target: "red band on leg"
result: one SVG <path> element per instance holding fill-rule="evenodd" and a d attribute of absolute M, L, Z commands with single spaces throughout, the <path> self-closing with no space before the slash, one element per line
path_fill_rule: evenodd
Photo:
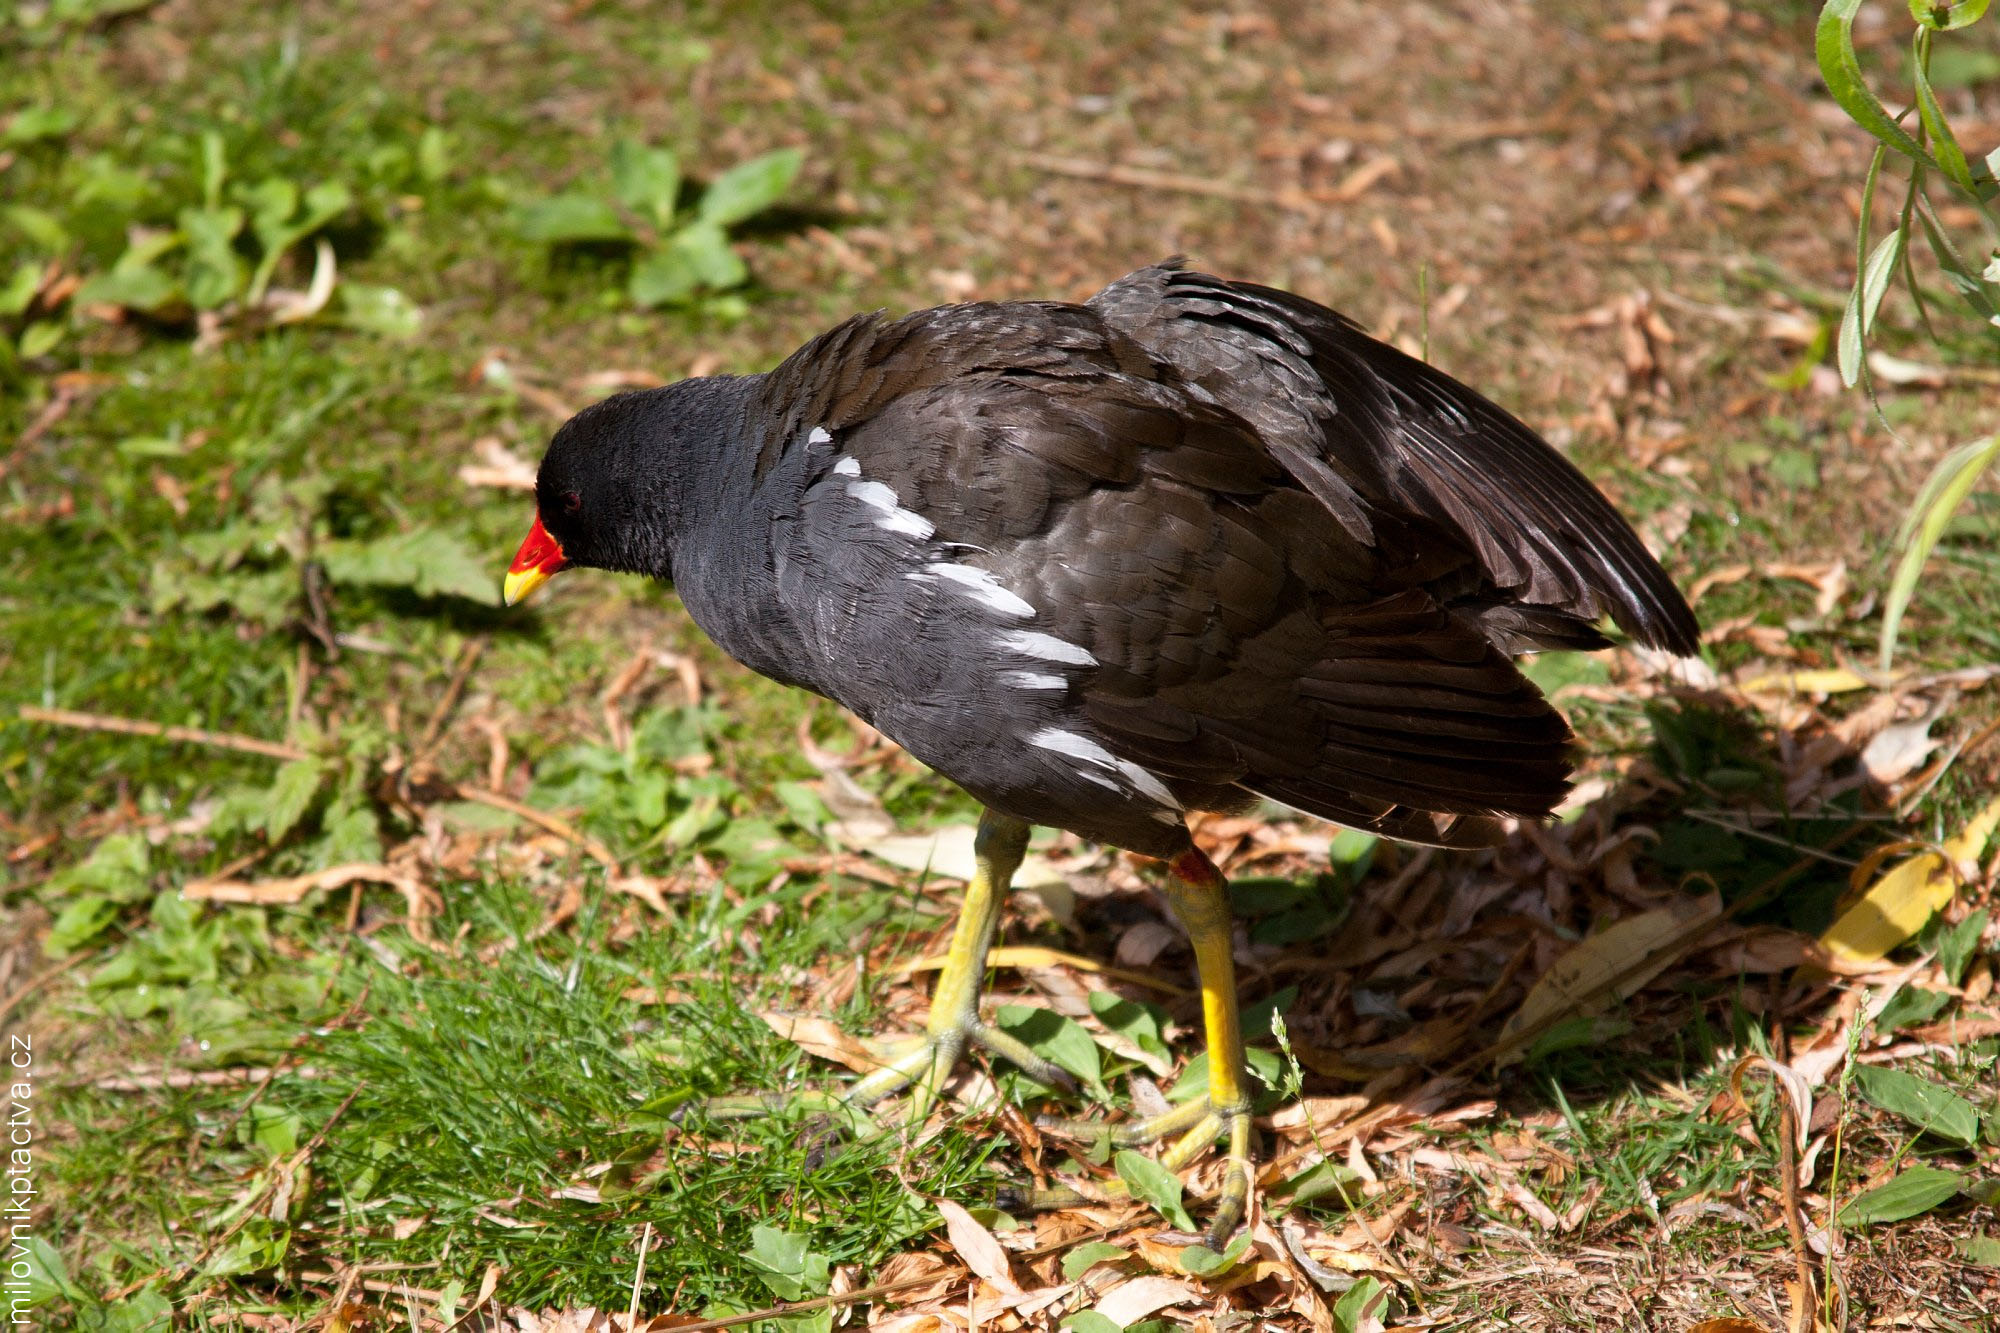
<path fill-rule="evenodd" d="M 1226 883 L 1226 878 L 1209 858 L 1196 848 L 1191 848 L 1168 862 L 1169 872 L 1185 882 L 1212 888 L 1222 888 Z"/>

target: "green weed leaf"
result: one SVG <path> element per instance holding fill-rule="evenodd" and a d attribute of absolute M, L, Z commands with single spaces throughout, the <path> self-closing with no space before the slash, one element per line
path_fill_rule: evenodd
<path fill-rule="evenodd" d="M 1979 1132 L 1979 1116 L 1971 1103 L 1945 1086 L 1893 1069 L 1863 1065 L 1855 1070 L 1855 1079 L 1864 1098 L 1877 1107 L 1898 1116 L 1920 1129 L 1971 1147 Z"/>
<path fill-rule="evenodd" d="M 1066 1316 L 1060 1323 L 1060 1327 L 1074 1333 L 1124 1333 L 1123 1326 L 1094 1310 L 1082 1310 Z"/>
<path fill-rule="evenodd" d="M 1841 1210 L 1840 1217 L 1843 1224 L 1860 1225 L 1899 1221 L 1923 1214 L 1956 1196 L 1964 1179 L 1957 1173 L 1926 1166 L 1914 1166 L 1882 1185 L 1863 1193 Z"/>
<path fill-rule="evenodd" d="M 187 247 L 188 265 L 186 281 L 188 298 L 197 309 L 215 309 L 244 291 L 248 269 L 234 248 L 234 240 L 244 225 L 244 210 L 230 205 L 222 208 L 182 209 L 179 215 L 179 225 Z"/>
<path fill-rule="evenodd" d="M 1106 1242 L 1099 1241 L 1084 1244 L 1076 1247 L 1065 1254 L 1061 1262 L 1062 1271 L 1067 1280 L 1075 1281 L 1091 1268 L 1100 1263 L 1121 1261 L 1131 1257 L 1131 1251 Z"/>
<path fill-rule="evenodd" d="M 86 894 L 70 902 L 57 917 L 43 943 L 44 954 L 53 958 L 65 957 L 103 932 L 117 919 L 120 909 L 118 904 L 102 894 Z"/>
<path fill-rule="evenodd" d="M 1954 927 L 1943 933 L 1936 945 L 1936 961 L 1948 980 L 1955 986 L 1960 983 L 1972 958 L 1977 951 L 1989 918 L 1988 910 L 1982 908 L 1968 916 Z"/>
<path fill-rule="evenodd" d="M 1022 1005 L 1003 1005 L 996 1012 L 996 1024 L 1004 1031 L 1022 1041 L 1038 1054 L 1081 1079 L 1095 1090 L 1102 1090 L 1101 1052 L 1087 1030 L 1073 1020 L 1052 1010 Z"/>
<path fill-rule="evenodd" d="M 610 168 L 614 191 L 621 202 L 649 218 L 655 227 L 664 231 L 673 220 L 680 182 L 680 168 L 677 156 L 668 149 L 648 147 L 631 138 L 622 138 L 614 143 L 610 157 Z"/>
<path fill-rule="evenodd" d="M 440 529 L 421 527 L 386 537 L 369 540 L 338 540 L 325 543 L 317 552 L 329 578 L 338 583 L 406 588 L 422 597 L 453 596 L 488 605 L 498 604 L 497 588 L 488 560 L 473 553 L 461 539 Z"/>
<path fill-rule="evenodd" d="M 759 1271 L 760 1278 L 778 1299 L 792 1301 L 824 1293 L 830 1281 L 831 1266 L 827 1257 L 811 1250 L 808 1238 L 766 1226 L 758 1226 L 752 1229 L 752 1249 L 742 1257 Z"/>
<path fill-rule="evenodd" d="M 31 106 L 22 109 L 10 119 L 4 132 L 0 132 L 0 145 L 15 147 L 66 137 L 80 122 L 80 117 L 71 109 L 54 106 Z"/>
<path fill-rule="evenodd" d="M 1936 31 L 1946 31 L 1966 27 L 1979 20 L 1986 13 L 1990 0 L 1909 0 L 1909 10 L 1914 20 L 1924 27 Z"/>
<path fill-rule="evenodd" d="M 1815 50 L 1821 74 L 1830 94 L 1849 116 L 1883 144 L 1921 164 L 1934 165 L 1925 150 L 1891 118 L 1865 82 L 1854 45 L 1852 27 L 1863 0 L 1828 0 L 1821 12 L 1816 31 Z"/>
<path fill-rule="evenodd" d="M 400 290 L 391 286 L 343 282 L 339 290 L 341 305 L 341 322 L 352 328 L 397 340 L 410 340 L 422 329 L 422 310 Z"/>
<path fill-rule="evenodd" d="M 274 845 L 282 840 L 296 825 L 310 807 L 319 788 L 323 773 L 322 762 L 315 758 L 290 761 L 280 766 L 272 782 L 263 814 L 262 826 L 269 842 Z"/>
<path fill-rule="evenodd" d="M 634 263 L 628 279 L 628 295 L 635 305 L 645 309 L 685 302 L 694 294 L 701 282 L 700 274 L 689 256 L 677 248 L 670 246 L 648 253 Z"/>
<path fill-rule="evenodd" d="M 1336 1303 L 1332 1312 L 1333 1326 L 1337 1333 L 1359 1333 L 1365 1329 L 1382 1327 L 1393 1290 L 1374 1277 L 1362 1276 Z"/>
<path fill-rule="evenodd" d="M 708 221 L 698 221 L 677 232 L 673 238 L 670 248 L 684 257 L 702 286 L 712 290 L 724 290 L 742 284 L 748 277 L 747 267 L 731 246 L 721 226 Z"/>
<path fill-rule="evenodd" d="M 1178 1263 L 1185 1272 L 1200 1278 L 1214 1278 L 1234 1268 L 1248 1251 L 1252 1239 L 1246 1230 L 1219 1253 L 1201 1244 L 1190 1245 L 1183 1248 L 1178 1257 Z"/>
<path fill-rule="evenodd" d="M 800 170 L 804 156 L 799 149 L 780 149 L 749 160 L 729 169 L 716 178 L 702 195 L 698 210 L 701 220 L 720 226 L 727 226 L 762 212 L 784 194 Z"/>
<path fill-rule="evenodd" d="M 1177 1229 L 1183 1231 L 1194 1231 L 1194 1224 L 1182 1201 L 1183 1185 L 1179 1178 L 1152 1159 L 1134 1150 L 1126 1149 L 1116 1153 L 1113 1159 L 1114 1168 L 1134 1197 L 1149 1204 Z"/>
<path fill-rule="evenodd" d="M 2000 1238 L 1983 1233 L 1975 1235 L 1961 1237 L 1954 1243 L 1954 1248 L 1959 1257 L 1969 1263 L 1984 1267 L 2000 1268 Z"/>
<path fill-rule="evenodd" d="M 630 230 L 609 205 L 594 197 L 576 193 L 567 193 L 525 203 L 516 210 L 514 229 L 524 240 L 548 244 L 605 243 L 628 242 L 633 239 Z"/>

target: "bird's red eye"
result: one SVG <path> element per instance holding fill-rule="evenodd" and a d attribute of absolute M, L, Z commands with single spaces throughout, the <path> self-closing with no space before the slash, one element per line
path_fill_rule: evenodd
<path fill-rule="evenodd" d="M 562 506 L 565 513 L 574 514 L 579 513 L 583 505 L 579 494 L 573 491 L 564 494 L 562 498 Z"/>

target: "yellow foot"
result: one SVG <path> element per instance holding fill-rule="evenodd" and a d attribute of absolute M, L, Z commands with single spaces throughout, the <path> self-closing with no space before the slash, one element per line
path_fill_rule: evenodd
<path fill-rule="evenodd" d="M 1019 1040 L 973 1016 L 966 1015 L 914 1040 L 885 1063 L 850 1087 L 840 1099 L 851 1107 L 866 1109 L 899 1092 L 910 1092 L 909 1124 L 921 1123 L 937 1100 L 952 1071 L 969 1047 L 981 1048 L 1008 1061 L 1040 1083 L 1066 1091 L 1074 1091 L 1078 1085 L 1068 1072 L 1037 1054 Z"/>
<path fill-rule="evenodd" d="M 1159 1115 L 1124 1124 L 1043 1117 L 1037 1120 L 1037 1127 L 1065 1137 L 1111 1147 L 1141 1147 L 1174 1138 L 1175 1142 L 1160 1155 L 1160 1165 L 1176 1173 L 1188 1168 L 1225 1135 L 1227 1139 L 1224 1178 L 1203 1243 L 1220 1252 L 1242 1222 L 1246 1212 L 1252 1180 L 1250 1152 L 1251 1112 L 1247 1100 L 1218 1105 L 1207 1096 Z"/>

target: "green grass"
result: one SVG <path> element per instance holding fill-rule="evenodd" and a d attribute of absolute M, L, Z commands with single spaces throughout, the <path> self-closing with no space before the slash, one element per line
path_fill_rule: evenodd
<path fill-rule="evenodd" d="M 726 664 L 656 588 L 575 574 L 536 607 L 502 613 L 493 585 L 526 524 L 525 497 L 465 487 L 454 474 L 484 435 L 532 458 L 554 422 L 523 382 L 579 403 L 592 370 L 759 369 L 853 308 L 930 302 L 942 265 L 1005 284 L 1027 268 L 1138 262 L 1170 238 L 1237 272 L 1305 247 L 1209 199 L 1160 216 L 1143 200 L 1113 241 L 1090 186 L 1063 194 L 991 154 L 995 134 L 1046 97 L 969 99 L 950 81 L 881 103 L 909 73 L 905 12 L 675 16 L 605 4 L 569 19 L 497 4 L 410 28 L 407 57 L 385 74 L 375 55 L 384 13 L 360 5 L 252 21 L 226 6 L 0 29 L 0 130 L 24 107 L 74 110 L 73 127 L 6 149 L 0 193 L 59 219 L 61 245 L 0 213 L 0 285 L 24 263 L 101 274 L 124 252 L 129 227 L 170 228 L 200 199 L 204 134 L 218 136 L 232 181 L 343 182 L 355 201 L 327 231 L 343 283 L 399 290 L 424 313 L 413 339 L 353 327 L 341 313 L 274 329 L 22 310 L 0 324 L 0 832 L 34 851 L 3 864 L 11 981 L 61 967 L 17 1016 L 47 1053 L 47 1230 L 69 1278 L 63 1318 L 135 1333 L 170 1303 L 189 1326 L 229 1327 L 241 1313 L 326 1314 L 327 1272 L 357 1263 L 461 1310 L 496 1264 L 508 1305 L 623 1309 L 649 1223 L 646 1309 L 725 1315 L 824 1289 L 827 1264 L 869 1276 L 940 1229 L 933 1197 L 983 1204 L 1026 1178 L 1020 1149 L 995 1120 L 975 1119 L 924 1143 L 831 1134 L 808 1100 L 767 1118 L 711 1119 L 710 1095 L 826 1090 L 837 1078 L 754 1016 L 811 1003 L 817 986 L 859 961 L 861 981 L 830 1017 L 853 1033 L 906 1017 L 912 992 L 884 973 L 947 920 L 916 876 L 891 889 L 830 869 L 825 811 L 793 738 L 803 721 L 829 749 L 853 744 L 836 712 Z M 1709 1197 L 1762 1219 L 1775 1159 L 1710 1110 L 1736 1055 L 1769 1043 L 1764 979 L 1678 975 L 1479 1083 L 1500 1103 L 1491 1119 L 1426 1131 L 1426 1142 L 1481 1153 L 1528 1129 L 1575 1161 L 1535 1158 L 1522 1178 L 1559 1216 L 1599 1189 L 1583 1238 L 1640 1253 L 1663 1210 Z M 1675 573 L 1843 553 L 1857 590 L 1823 622 L 1804 583 L 1760 574 L 1711 589 L 1701 613 L 1787 631 L 1803 665 L 1867 659 L 1893 519 L 1864 407 L 1792 395 L 1744 418 L 1704 382 L 1689 387 L 1692 478 L 1647 473 L 1604 438 L 1576 452 L 1641 517 L 1692 505 Z M 1730 903 L 1818 847 L 1850 862 L 1896 834 L 1847 797 L 1822 817 L 1769 823 L 1780 845 L 1722 831 L 1698 813 L 1783 806 L 1766 720 L 1708 703 L 1576 698 L 1571 713 L 1593 755 L 1636 757 L 1674 783 L 1638 793 L 1622 817 L 1651 827 L 1633 863 L 1646 884 L 1716 885 Z M 754 278 L 731 299 L 648 313 L 626 303 L 620 254 L 534 245 L 512 223 L 520 202 L 598 178 L 617 134 L 674 147 L 699 180 L 773 147 L 808 145 L 790 204 L 739 233 Z M 1302 1044 L 1352 1028 L 1354 976 L 1314 954 L 1405 861 L 1384 851 L 1375 868 L 1238 886 L 1255 955 L 1245 1001 L 1283 997 Z M 510 787 L 672 888 L 668 919 L 607 888 L 595 864 L 506 817 L 409 783 L 408 764 L 463 652 L 486 645 L 434 759 L 444 780 L 484 784 L 487 720 L 508 738 Z M 1903 634 L 1904 660 L 1931 671 L 1991 660 L 2000 620 L 1990 502 L 1948 535 Z M 399 853 L 442 894 L 428 950 L 387 887 L 316 894 L 293 906 L 204 906 L 179 890 L 222 871 L 264 880 Z M 1181 36 L 1183 14 L 1128 39 L 1200 103 L 1142 111 L 1247 141 L 1270 81 Z M 1994 1143 L 1950 1143 L 1850 1097 L 1846 1184 L 1888 1161 L 1925 1159 L 1991 1182 Z M 17 718 L 17 705 L 70 708 L 285 741 L 316 757 L 302 769 L 216 748 L 50 728 Z M 1439 330 L 1455 368 L 1555 417 L 1584 407 L 1576 384 L 1549 392 L 1506 330 Z M 642 647 L 692 654 L 709 689 L 695 708 L 659 673 L 628 705 L 634 745 L 607 744 L 597 696 Z M 1472 1268 L 1517 1263 L 1520 1213 L 1466 1179 L 1435 1189 L 1430 1212 L 1479 1233 Z M 903 762 L 858 777 L 905 828 L 969 821 L 970 800 Z M 1813 932 L 1830 920 L 1849 867 L 1812 863 L 1746 919 Z M 1033 939 L 1101 958 L 1149 905 L 1115 893 Z M 1782 1233 L 1696 1212 L 1676 1231 L 1675 1255 L 1782 1254 Z M 1919 1071 L 1991 1116 L 1996 1043 L 1988 1038 Z M 1926 800 L 1918 833 L 1951 832 L 1991 794 L 1968 761 Z M 308 589 L 308 569 L 415 535 L 439 555 Z M 1069 27 L 1047 34 L 1049 68 L 1094 89 L 1097 36 Z M 1750 341 L 1709 349 L 1709 374 L 1783 374 L 1789 357 Z M 116 1079 L 277 1065 L 269 1082 L 122 1087 Z M 976 15 L 938 39 L 967 67 L 1012 31 Z M 1894 421 L 1973 421 L 1976 402 L 1889 395 Z M 1528 322 L 1585 302 L 1501 285 L 1490 297 Z M 1602 661 L 1548 658 L 1533 668 L 1548 685 L 1608 685 Z M 872 276 L 826 261 L 808 227 L 854 235 Z M 1115 121 L 1057 122 L 1054 144 L 1100 154 Z M 1394 284 L 1359 259 L 1336 279 L 1359 302 Z M 1991 1200 L 1946 1205 L 1945 1225 L 1992 1229 Z M 1768 283 L 1720 278 L 1703 299 L 1762 301 Z M 1752 1115 L 1765 1145 L 1777 1134 L 1769 1092 L 1753 1080 Z M 1711 653 L 1723 673 L 1762 658 L 1740 637 Z M 987 197 L 1008 197 L 1019 236 L 966 244 L 1001 224 Z M 563 928 L 535 933 L 572 885 L 582 908 Z M 279 285 L 306 285 L 310 244 L 279 265 Z M 1100 1053 L 1113 1095 L 1128 1096 L 1131 1066 Z M 1352 1092 L 1361 1080 L 1312 1073 L 1308 1093 Z M 1591 920 L 1558 912 L 1547 930 L 1565 943 Z M 1338 1193 L 1310 1205 L 1337 1230 Z M 1884 1020 L 1920 1025 L 1921 998 Z M 474 373 L 491 356 L 516 382 Z"/>

